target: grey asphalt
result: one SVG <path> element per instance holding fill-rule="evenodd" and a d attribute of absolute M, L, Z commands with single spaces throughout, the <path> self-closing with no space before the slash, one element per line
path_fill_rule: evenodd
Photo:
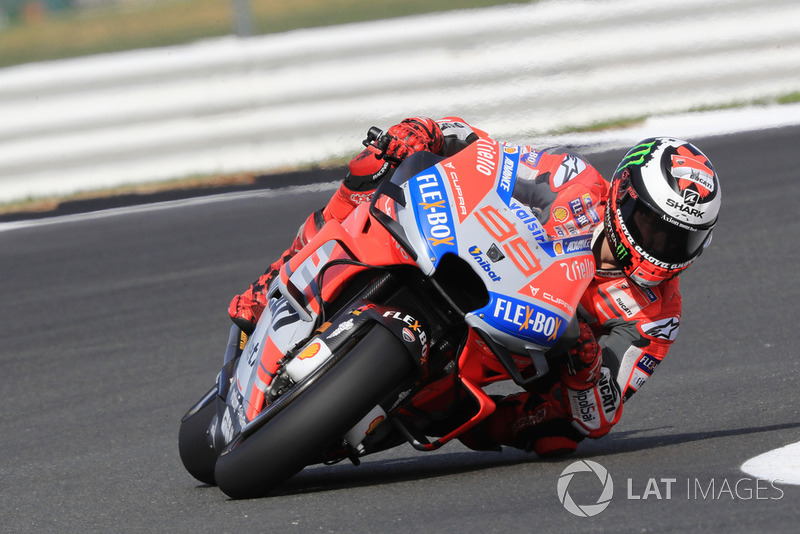
<path fill-rule="evenodd" d="M 333 191 L 244 193 L 200 203 L 158 205 L 147 211 L 117 210 L 97 217 L 50 219 L 48 224 L 12 228 L 0 225 L 0 426 L 0 530 L 7 532 L 243 532 L 549 532 L 553 531 L 622 532 L 797 532 L 799 488 L 749 479 L 738 468 L 745 460 L 773 448 L 800 441 L 797 341 L 800 189 L 797 173 L 800 127 L 696 140 L 714 162 L 723 180 L 723 213 L 712 245 L 681 281 L 685 309 L 677 343 L 645 387 L 626 406 L 622 421 L 606 439 L 586 443 L 570 458 L 544 462 L 520 452 L 476 453 L 455 444 L 429 455 L 404 446 L 366 460 L 359 468 L 348 465 L 308 468 L 270 498 L 231 502 L 215 488 L 197 484 L 183 469 L 176 450 L 179 418 L 211 384 L 219 366 L 229 324 L 226 309 L 231 296 L 245 288 L 285 246 L 306 214 L 324 203 Z M 576 518 L 559 503 L 556 487 L 561 471 L 578 459 L 598 461 L 612 477 L 615 492 L 607 510 L 592 518 Z M 600 482 L 589 473 L 577 474 L 568 489 L 577 504 L 594 504 L 600 492 Z M 620 151 L 590 156 L 604 174 L 611 172 Z"/>

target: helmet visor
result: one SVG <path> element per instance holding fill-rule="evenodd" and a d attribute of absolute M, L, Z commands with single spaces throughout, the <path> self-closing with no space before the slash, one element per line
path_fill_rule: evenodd
<path fill-rule="evenodd" d="M 619 203 L 621 215 L 621 222 L 627 230 L 630 236 L 645 252 L 661 262 L 669 264 L 672 269 L 692 260 L 698 256 L 711 233 L 711 229 L 694 229 L 675 220 L 662 215 L 654 211 L 645 203 L 627 193 Z"/>

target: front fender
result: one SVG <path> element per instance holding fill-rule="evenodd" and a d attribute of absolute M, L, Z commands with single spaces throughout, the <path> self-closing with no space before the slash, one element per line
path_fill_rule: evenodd
<path fill-rule="evenodd" d="M 410 311 L 391 306 L 379 305 L 362 299 L 347 313 L 342 314 L 334 321 L 321 327 L 320 335 L 334 353 L 355 331 L 373 322 L 379 323 L 401 341 L 423 376 L 427 374 L 430 337 L 430 331 L 427 325 L 418 317 L 422 317 Z"/>

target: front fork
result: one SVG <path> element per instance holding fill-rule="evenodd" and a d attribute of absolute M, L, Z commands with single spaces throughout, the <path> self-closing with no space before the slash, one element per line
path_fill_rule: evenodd
<path fill-rule="evenodd" d="M 246 334 L 235 325 L 231 325 L 222 368 L 216 379 L 218 394 L 224 402 L 227 397 L 228 392 L 233 380 L 233 377 L 237 362 L 243 350 L 248 339 L 248 335 Z"/>
<path fill-rule="evenodd" d="M 181 421 L 185 422 L 217 398 L 221 398 L 224 403 L 232 381 L 233 372 L 236 362 L 241 354 L 247 337 L 239 328 L 233 325 L 230 332 L 222 369 L 218 374 L 215 385 L 184 415 Z"/>
<path fill-rule="evenodd" d="M 219 451 L 226 442 L 223 432 L 223 425 L 225 421 L 224 415 L 228 413 L 227 404 L 227 399 L 233 379 L 237 363 L 249 336 L 232 324 L 230 331 L 222 368 L 217 376 L 215 390 L 216 414 L 211 423 L 208 434 L 209 445 Z"/>

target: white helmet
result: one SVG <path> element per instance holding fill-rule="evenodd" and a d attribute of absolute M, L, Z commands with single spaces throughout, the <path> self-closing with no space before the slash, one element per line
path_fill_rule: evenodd
<path fill-rule="evenodd" d="M 690 265 L 710 242 L 713 228 L 717 221 L 721 203 L 721 194 L 719 181 L 711 163 L 701 151 L 688 142 L 672 138 L 650 138 L 642 141 L 628 151 L 621 161 L 611 181 L 611 190 L 604 220 L 605 231 L 614 256 L 627 276 L 640 286 L 652 286 L 675 276 Z"/>

